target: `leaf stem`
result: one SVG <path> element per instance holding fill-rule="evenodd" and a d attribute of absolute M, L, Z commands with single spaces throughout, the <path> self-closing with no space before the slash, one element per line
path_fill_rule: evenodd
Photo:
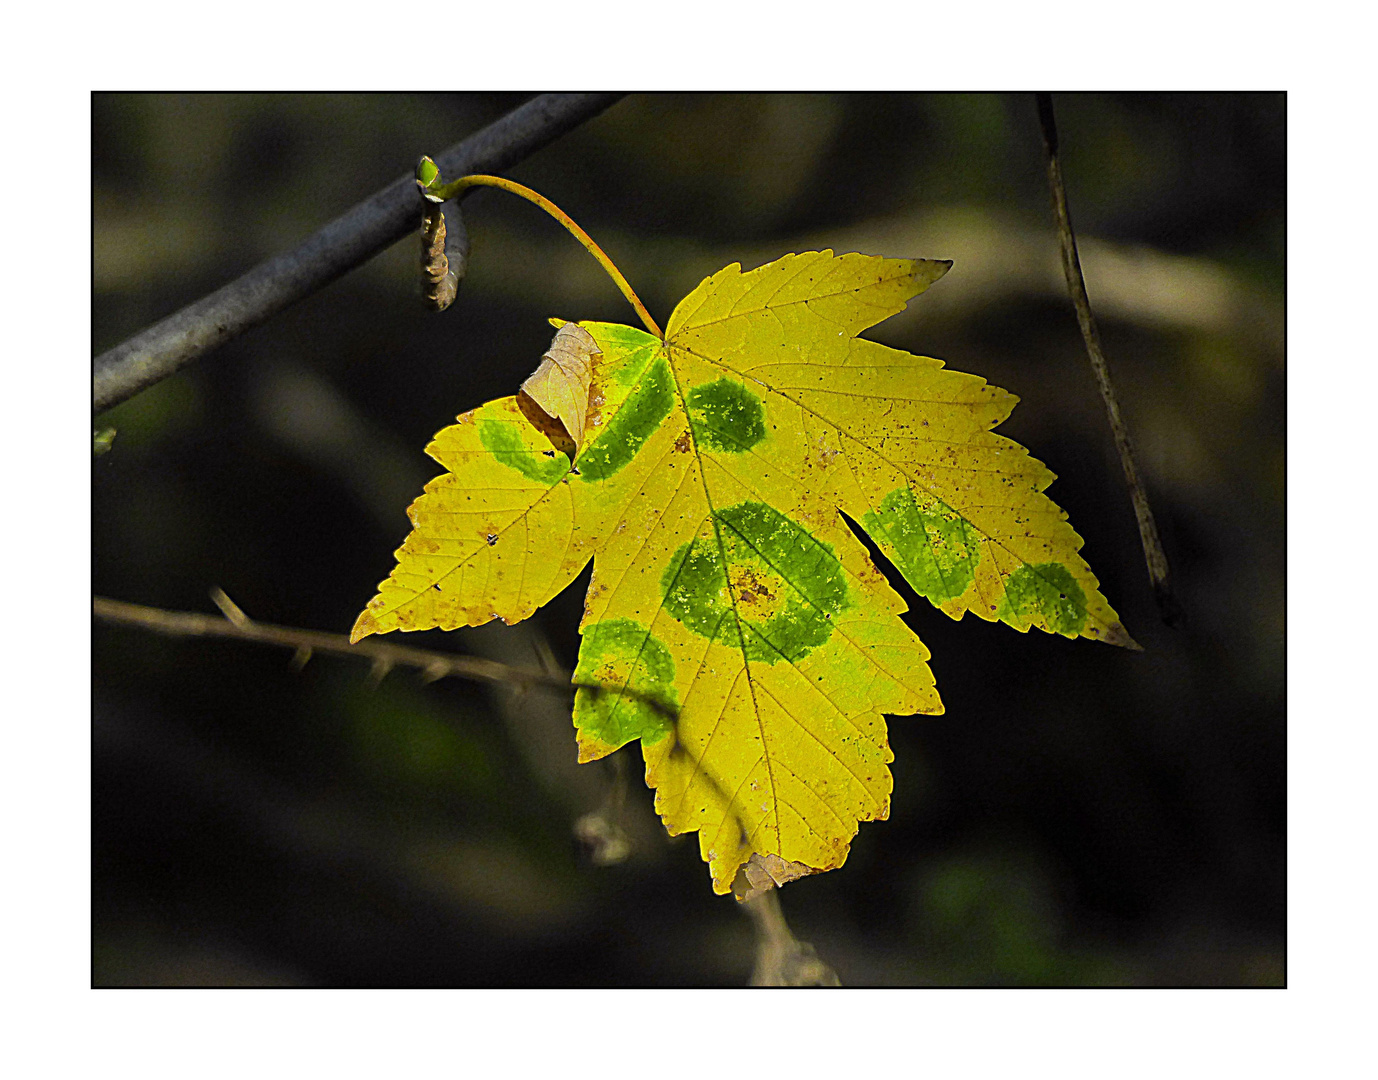
<path fill-rule="evenodd" d="M 268 259 L 229 284 L 191 304 L 95 358 L 93 365 L 93 411 L 106 411 L 319 290 L 416 230 L 413 178 L 403 176 L 320 229 L 296 247 Z M 438 156 L 442 165 L 457 173 L 508 168 L 611 106 L 623 95 L 614 93 L 542 94 Z"/>
<path fill-rule="evenodd" d="M 448 184 L 431 186 L 418 181 L 426 198 L 434 202 L 446 202 L 470 187 L 483 186 L 494 187 L 518 196 L 538 206 L 562 224 L 601 265 L 635 309 L 647 329 L 658 338 L 663 339 L 664 335 L 626 279 L 611 260 L 588 234 L 553 202 L 533 190 L 513 181 L 497 176 L 482 174 L 471 174 L 457 179 Z"/>

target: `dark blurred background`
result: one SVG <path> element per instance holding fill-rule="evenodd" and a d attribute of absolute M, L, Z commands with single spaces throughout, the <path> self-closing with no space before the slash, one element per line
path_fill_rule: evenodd
<path fill-rule="evenodd" d="M 1083 552 L 1143 654 L 946 616 L 905 590 L 909 623 L 930 647 L 946 716 L 891 719 L 895 790 L 890 821 L 863 825 L 843 869 L 789 885 L 779 895 L 791 927 L 850 985 L 1281 985 L 1285 923 L 1284 506 L 1285 96 L 1278 94 L 1057 95 L 1066 179 L 1092 301 L 1189 622 L 1175 631 L 1158 621 L 1118 461 L 1059 270 L 1032 94 L 633 95 L 507 173 L 554 199 L 604 246 L 663 325 L 677 299 L 715 269 L 817 247 L 956 260 L 949 276 L 869 336 L 979 374 L 1023 398 L 1002 430 L 1059 474 L 1050 492 L 1087 542 Z M 637 747 L 627 746 L 629 858 L 595 866 L 572 825 L 607 799 L 613 765 L 577 766 L 567 699 L 393 671 L 375 685 L 366 663 L 319 655 L 297 672 L 284 649 L 158 636 L 98 623 L 94 629 L 93 980 L 100 985 L 744 985 L 753 967 L 753 928 L 732 899 L 713 896 L 693 839 L 668 840 L 651 811 Z M 93 470 L 93 575 L 96 594 L 165 608 L 209 612 L 216 585 L 258 620 L 347 633 L 408 530 L 405 508 L 438 469 L 421 448 L 460 412 L 515 390 L 552 338 L 546 316 L 637 321 L 604 273 L 551 219 L 504 193 L 480 190 L 466 204 L 472 266 L 452 309 L 434 316 L 418 300 L 416 240 L 408 239 L 290 311 L 97 419 L 118 433 Z M 93 95 L 94 350 L 102 351 L 299 240 L 377 189 L 520 103 L 524 95 Z M 544 653 L 572 668 L 586 574 L 528 623 L 387 639 L 535 664 Z"/>

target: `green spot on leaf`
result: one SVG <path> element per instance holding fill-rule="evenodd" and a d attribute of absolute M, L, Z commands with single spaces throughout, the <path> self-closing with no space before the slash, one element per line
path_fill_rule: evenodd
<path fill-rule="evenodd" d="M 888 494 L 881 503 L 878 512 L 867 513 L 860 522 L 875 539 L 889 543 L 891 558 L 915 591 L 937 604 L 960 597 L 972 583 L 980 556 L 980 548 L 976 532 L 962 516 L 940 501 L 931 499 L 922 507 L 907 485 Z"/>
<path fill-rule="evenodd" d="M 571 471 L 569 459 L 563 452 L 552 451 L 550 456 L 533 449 L 522 440 L 519 427 L 511 423 L 492 419 L 481 420 L 478 427 L 481 442 L 500 462 L 517 471 L 530 480 L 549 486 L 556 484 Z"/>
<path fill-rule="evenodd" d="M 619 387 L 630 388 L 640 381 L 648 364 L 662 345 L 660 339 L 633 327 L 604 323 L 583 324 L 599 344 L 604 354 L 599 375 Z"/>
<path fill-rule="evenodd" d="M 636 389 L 579 458 L 578 469 L 585 480 L 598 481 L 607 479 L 631 461 L 669 413 L 674 404 L 670 373 L 664 358 L 660 357 L 651 366 Z"/>
<path fill-rule="evenodd" d="M 649 746 L 669 733 L 678 701 L 674 686 L 675 664 L 667 647 L 640 624 L 630 619 L 614 619 L 586 627 L 574 677 L 575 684 L 596 684 L 604 690 L 581 685 L 576 695 L 575 722 L 582 731 L 615 748 L 639 737 Z"/>
<path fill-rule="evenodd" d="M 773 664 L 782 659 L 796 662 L 827 641 L 832 631 L 832 618 L 847 606 L 847 582 L 832 547 L 814 538 L 796 523 L 763 503 L 749 501 L 716 512 L 716 532 L 679 547 L 662 577 L 666 611 L 691 630 L 724 645 L 742 648 L 747 659 Z"/>
<path fill-rule="evenodd" d="M 1085 625 L 1087 611 L 1084 592 L 1068 570 L 1060 564 L 1049 562 L 1040 564 L 1020 566 L 1005 582 L 1005 597 L 999 613 L 1001 620 L 1016 625 L 1031 619 L 1043 619 L 1052 632 L 1076 637 Z"/>
<path fill-rule="evenodd" d="M 697 443 L 710 450 L 737 453 L 751 449 L 765 437 L 764 412 L 761 399 L 740 383 L 726 378 L 721 378 L 713 382 L 695 387 L 686 394 L 687 410 Z"/>
<path fill-rule="evenodd" d="M 413 526 L 392 573 L 357 619 L 351 636 L 522 620 L 557 597 L 593 559 L 575 701 L 579 759 L 592 762 L 639 738 L 658 812 L 672 835 L 697 831 L 718 894 L 763 871 L 776 880 L 841 867 L 859 823 L 886 816 L 893 786 L 884 714 L 941 713 L 926 648 L 900 618 L 899 602 L 842 520 L 861 522 L 916 586 L 948 613 L 980 616 L 1133 646 L 1078 552 L 1082 540 L 1043 491 L 1054 477 L 1014 443 L 992 432 L 1013 406 L 1013 397 L 979 378 L 859 336 L 927 288 L 950 264 L 821 251 L 792 254 L 749 271 L 734 263 L 706 279 L 674 308 L 663 335 L 600 322 L 581 322 L 602 353 L 588 364 L 561 368 L 568 416 L 587 406 L 572 469 L 542 464 L 554 430 L 519 397 L 490 402 L 439 433 L 428 449 L 449 471 L 413 504 Z M 479 431 L 487 418 L 506 422 L 508 430 Z M 780 415 L 775 402 L 798 401 Z"/>

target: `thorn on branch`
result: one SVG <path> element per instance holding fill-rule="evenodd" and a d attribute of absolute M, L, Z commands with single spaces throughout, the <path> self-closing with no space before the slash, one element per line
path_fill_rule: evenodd
<path fill-rule="evenodd" d="M 392 667 L 391 661 L 382 657 L 374 657 L 371 664 L 368 680 L 371 689 L 377 689 Z"/>
<path fill-rule="evenodd" d="M 530 639 L 542 671 L 551 673 L 561 670 L 561 666 L 556 658 L 547 636 L 536 623 L 532 623 L 530 629 Z"/>
<path fill-rule="evenodd" d="M 214 637 L 286 647 L 293 650 L 292 666 L 298 669 L 318 652 L 370 660 L 370 679 L 375 688 L 395 666 L 417 669 L 427 683 L 448 676 L 477 681 L 502 684 L 522 695 L 539 686 L 568 695 L 581 687 L 573 683 L 569 672 L 558 668 L 548 671 L 514 666 L 471 655 L 424 650 L 370 640 L 351 644 L 348 635 L 254 622 L 221 589 L 214 589 L 210 594 L 223 616 L 219 618 L 199 612 L 176 612 L 99 597 L 93 598 L 93 615 L 106 622 L 138 628 L 173 637 Z M 677 713 L 656 698 L 624 687 L 612 691 L 647 703 L 674 721 Z M 593 691 L 609 692 L 610 687 L 594 686 Z"/>
<path fill-rule="evenodd" d="M 213 587 L 210 593 L 211 598 L 228 621 L 239 628 L 249 628 L 253 623 L 249 618 L 228 596 L 220 587 Z"/>

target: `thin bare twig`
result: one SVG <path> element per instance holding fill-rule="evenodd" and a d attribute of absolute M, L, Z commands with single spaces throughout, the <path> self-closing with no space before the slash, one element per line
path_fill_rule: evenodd
<path fill-rule="evenodd" d="M 1106 410 L 1137 519 L 1151 585 L 1163 620 L 1169 626 L 1181 625 L 1183 613 L 1171 587 L 1167 560 L 1161 544 L 1147 495 L 1140 479 L 1129 434 L 1121 416 L 1117 399 L 1101 347 L 1098 331 L 1090 306 L 1071 222 L 1060 164 L 1057 132 L 1050 93 L 1037 93 L 1036 98 L 1046 155 L 1048 177 L 1060 241 L 1062 264 L 1080 328 Z"/>
<path fill-rule="evenodd" d="M 422 210 L 413 174 L 409 173 L 333 221 L 293 249 L 265 261 L 236 280 L 97 357 L 94 363 L 94 408 L 97 413 L 110 408 L 323 287 L 415 230 Z M 447 175 L 502 171 L 608 108 L 623 95 L 615 93 L 542 94 L 434 159 Z"/>
<path fill-rule="evenodd" d="M 626 770 L 626 754 L 614 754 L 605 759 L 613 776 L 602 803 L 598 808 L 581 816 L 574 824 L 575 836 L 587 847 L 593 865 L 610 866 L 623 862 L 632 854 L 632 845 L 624 823 L 627 787 Z"/>
<path fill-rule="evenodd" d="M 218 588 L 211 595 L 226 617 L 222 618 L 196 612 L 176 612 L 95 596 L 93 613 L 101 620 L 179 637 L 214 637 L 276 645 L 294 650 L 294 666 L 301 666 L 313 651 L 369 659 L 376 675 L 386 674 L 393 666 L 419 669 L 428 682 L 448 675 L 476 681 L 549 687 L 569 692 L 573 689 L 568 672 L 521 668 L 478 657 L 410 648 L 377 641 L 366 641 L 351 645 L 347 635 L 280 626 L 252 621 Z"/>
<path fill-rule="evenodd" d="M 777 890 L 772 888 L 750 898 L 741 905 L 755 926 L 757 942 L 755 964 L 750 982 L 751 986 L 840 986 L 840 980 L 831 967 L 818 958 L 812 945 L 795 938 L 784 917 Z"/>
<path fill-rule="evenodd" d="M 577 690 L 636 699 L 676 723 L 678 712 L 654 696 L 626 687 L 614 687 L 573 681 L 571 673 L 555 662 L 553 655 L 543 659 L 544 669 L 524 668 L 470 655 L 423 650 L 372 640 L 351 644 L 347 635 L 260 623 L 251 619 L 218 587 L 210 594 L 225 618 L 192 612 L 176 612 L 95 596 L 94 615 L 107 622 L 135 627 L 170 636 L 226 638 L 292 648 L 291 668 L 299 671 L 316 651 L 370 660 L 370 680 L 376 685 L 396 666 L 418 669 L 427 683 L 448 676 L 514 686 L 521 692 L 540 686 L 572 695 Z"/>

